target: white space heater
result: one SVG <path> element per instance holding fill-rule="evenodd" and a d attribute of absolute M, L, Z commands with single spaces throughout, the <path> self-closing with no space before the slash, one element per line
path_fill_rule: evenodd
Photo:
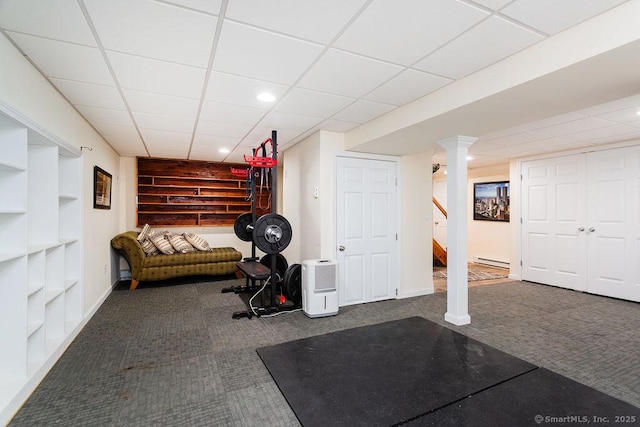
<path fill-rule="evenodd" d="M 302 290 L 302 307 L 304 314 L 311 318 L 329 316 L 337 314 L 339 305 L 337 285 L 338 275 L 338 265 L 337 261 L 329 260 L 304 260 L 302 264 L 301 286 Z"/>

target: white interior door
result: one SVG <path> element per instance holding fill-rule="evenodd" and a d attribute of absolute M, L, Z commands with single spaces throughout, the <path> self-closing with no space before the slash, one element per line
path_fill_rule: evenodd
<path fill-rule="evenodd" d="M 433 233 L 434 238 L 446 251 L 447 247 L 447 218 L 434 204 L 433 209 L 434 226 Z M 446 181 L 435 181 L 433 188 L 433 196 L 446 211 L 447 207 L 447 185 Z"/>
<path fill-rule="evenodd" d="M 337 219 L 336 223 L 339 270 L 339 301 L 342 306 L 394 298 L 396 294 L 397 282 L 397 243 L 396 162 L 345 157 L 337 157 Z"/>
<path fill-rule="evenodd" d="M 640 255 L 638 247 L 640 240 L 639 180 L 640 176 L 640 147 L 631 147 L 623 149 L 607 150 L 588 154 L 589 181 L 588 204 L 589 219 L 587 227 L 589 276 L 588 291 L 597 294 L 636 301 L 640 301 L 640 286 L 639 281 Z"/>
<path fill-rule="evenodd" d="M 587 290 L 586 252 L 586 164 L 584 156 L 578 155 L 526 162 L 522 165 L 522 279 L 577 290 Z"/>

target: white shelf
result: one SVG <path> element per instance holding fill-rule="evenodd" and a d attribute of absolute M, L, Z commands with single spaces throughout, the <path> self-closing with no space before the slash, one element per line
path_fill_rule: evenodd
<path fill-rule="evenodd" d="M 49 243 L 31 244 L 27 246 L 27 253 L 30 255 L 38 252 L 47 251 L 47 250 L 61 246 L 62 246 L 66 243 L 62 242 L 59 241 L 54 243 Z"/>
<path fill-rule="evenodd" d="M 0 412 L 4 416 L 15 412 L 21 396 L 28 396 L 62 352 L 62 346 L 68 343 L 83 319 L 82 246 L 82 183 L 83 163 L 80 152 L 64 142 L 38 129 L 24 118 L 4 109 L 0 101 L 0 242 L 3 242 L 0 260 L 0 323 L 11 327 L 0 327 Z M 7 423 L 8 419 L 2 418 L 0 425 Z"/>
<path fill-rule="evenodd" d="M 69 279 L 65 280 L 65 291 L 67 291 L 79 283 L 79 279 Z"/>
<path fill-rule="evenodd" d="M 15 163 L 12 163 L 4 161 L 0 161 L 0 171 L 18 172 L 27 170 L 26 167 Z"/>
<path fill-rule="evenodd" d="M 26 255 L 24 252 L 15 252 L 13 253 L 0 253 L 0 263 L 14 260 L 22 257 Z"/>
<path fill-rule="evenodd" d="M 64 289 L 57 289 L 53 290 L 47 290 L 45 293 L 45 305 L 49 304 L 60 296 L 64 294 Z"/>
<path fill-rule="evenodd" d="M 27 287 L 27 297 L 29 297 L 40 291 L 44 289 L 44 283 L 39 287 Z"/>
<path fill-rule="evenodd" d="M 27 333 L 27 337 L 30 337 L 44 326 L 44 322 L 34 322 L 28 324 Z"/>

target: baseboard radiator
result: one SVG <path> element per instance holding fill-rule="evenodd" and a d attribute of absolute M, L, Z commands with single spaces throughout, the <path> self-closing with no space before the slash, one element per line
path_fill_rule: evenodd
<path fill-rule="evenodd" d="M 510 263 L 507 262 L 480 257 L 474 257 L 474 263 L 504 268 L 510 268 Z"/>

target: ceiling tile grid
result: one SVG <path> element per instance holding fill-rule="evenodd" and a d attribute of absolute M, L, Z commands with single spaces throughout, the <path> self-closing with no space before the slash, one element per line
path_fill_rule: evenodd
<path fill-rule="evenodd" d="M 217 161 L 238 161 L 276 128 L 281 151 L 320 129 L 345 132 L 505 58 L 544 39 L 621 4 L 624 0 L 321 0 L 259 2 L 247 0 L 0 0 L 0 30 L 80 113 L 120 155 L 189 158 Z M 530 150 L 536 144 L 587 144 L 635 135 L 640 126 L 635 108 L 640 99 L 627 99 L 481 137 L 471 148 L 480 158 L 485 143 L 488 158 L 506 157 Z M 264 91 L 273 94 L 275 102 L 267 103 L 255 97 Z"/>

